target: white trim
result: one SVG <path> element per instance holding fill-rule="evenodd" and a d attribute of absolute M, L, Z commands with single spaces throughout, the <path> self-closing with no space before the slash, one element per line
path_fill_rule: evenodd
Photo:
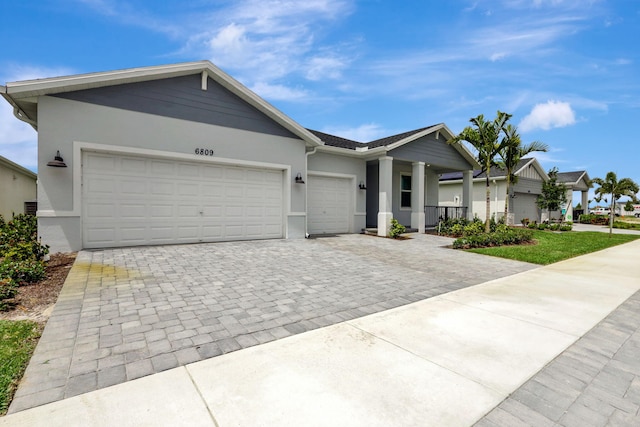
<path fill-rule="evenodd" d="M 308 215 L 304 212 L 290 212 L 286 214 L 288 215 L 286 216 L 295 217 L 300 217 Z"/>
<path fill-rule="evenodd" d="M 72 211 L 50 210 L 39 210 L 35 213 L 37 217 L 74 217 L 78 218 L 81 216 L 76 213 L 77 212 Z"/>

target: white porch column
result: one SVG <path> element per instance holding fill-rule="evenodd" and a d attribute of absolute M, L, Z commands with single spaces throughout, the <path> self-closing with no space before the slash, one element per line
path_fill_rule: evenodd
<path fill-rule="evenodd" d="M 386 237 L 389 233 L 391 220 L 393 216 L 392 199 L 392 192 L 393 188 L 392 183 L 393 159 L 392 157 L 382 157 L 378 159 L 379 161 L 379 204 L 377 220 L 377 229 L 378 236 Z"/>
<path fill-rule="evenodd" d="M 425 172 L 426 182 L 426 189 L 425 204 L 431 206 L 439 206 L 439 175 L 428 168 L 427 168 Z"/>
<path fill-rule="evenodd" d="M 473 173 L 472 169 L 467 171 L 463 171 L 462 196 L 462 206 L 466 206 L 467 208 L 466 218 L 469 220 L 473 220 Z"/>
<path fill-rule="evenodd" d="M 567 193 L 567 207 L 565 215 L 565 220 L 568 221 L 574 221 L 573 214 L 573 190 L 569 189 Z"/>
<path fill-rule="evenodd" d="M 412 181 L 411 204 L 412 208 L 411 219 L 411 228 L 417 228 L 419 233 L 423 233 L 425 230 L 425 200 L 424 196 L 425 192 L 424 190 L 425 180 L 425 162 L 416 162 L 412 164 Z"/>
<path fill-rule="evenodd" d="M 588 197 L 588 190 L 581 192 L 581 205 L 583 209 L 584 214 L 589 214 Z"/>

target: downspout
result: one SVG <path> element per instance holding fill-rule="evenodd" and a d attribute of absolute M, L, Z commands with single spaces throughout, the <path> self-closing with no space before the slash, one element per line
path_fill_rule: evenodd
<path fill-rule="evenodd" d="M 307 227 L 308 219 L 308 195 L 307 186 L 305 186 L 305 238 L 309 238 L 310 235 L 309 235 Z M 309 182 L 308 175 L 308 156 L 316 153 L 318 148 L 316 145 L 311 151 L 307 151 L 305 154 L 305 173 L 307 177 L 307 183 Z"/>

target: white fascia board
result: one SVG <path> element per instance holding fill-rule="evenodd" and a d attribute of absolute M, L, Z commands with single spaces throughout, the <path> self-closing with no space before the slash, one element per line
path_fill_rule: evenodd
<path fill-rule="evenodd" d="M 324 145 L 318 147 L 316 152 L 320 152 L 350 157 L 357 157 L 361 158 L 365 156 L 371 154 L 371 151 L 358 151 L 351 149 Z"/>
<path fill-rule="evenodd" d="M 226 73 L 207 60 L 201 61 L 158 66 L 145 67 L 68 76 L 15 82 L 8 83 L 3 93 L 7 99 L 12 98 L 16 100 L 58 93 L 109 86 L 175 77 L 205 72 L 210 77 L 238 96 L 299 137 L 311 146 L 321 146 L 325 144 L 318 138 Z M 15 107 L 15 102 L 9 101 Z"/>
<path fill-rule="evenodd" d="M 457 180 L 453 180 L 439 181 L 439 184 L 459 184 L 463 183 L 463 179 L 455 179 Z M 503 176 L 498 176 L 500 177 L 490 177 L 491 182 L 492 181 L 505 181 L 507 177 Z M 486 181 L 486 177 L 483 177 L 479 178 L 473 178 L 472 181 L 473 183 L 480 182 L 484 183 Z"/>
<path fill-rule="evenodd" d="M 209 61 L 194 62 L 157 66 L 145 67 L 65 76 L 7 83 L 7 93 L 18 99 L 28 96 L 39 96 L 64 92 L 107 86 L 186 75 L 205 69 Z"/>

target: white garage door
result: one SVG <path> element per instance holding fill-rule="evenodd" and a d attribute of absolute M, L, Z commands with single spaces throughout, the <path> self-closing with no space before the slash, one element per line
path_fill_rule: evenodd
<path fill-rule="evenodd" d="M 82 169 L 83 177 L 83 240 L 85 248 L 95 248 L 157 244 L 276 238 L 283 237 L 283 171 L 229 166 L 225 165 L 187 162 L 132 156 L 84 152 Z"/>
<path fill-rule="evenodd" d="M 348 233 L 350 230 L 350 202 L 351 186 L 352 180 L 347 178 L 343 178 L 309 175 L 307 192 L 308 202 L 308 221 L 307 226 L 309 234 L 325 234 Z"/>

